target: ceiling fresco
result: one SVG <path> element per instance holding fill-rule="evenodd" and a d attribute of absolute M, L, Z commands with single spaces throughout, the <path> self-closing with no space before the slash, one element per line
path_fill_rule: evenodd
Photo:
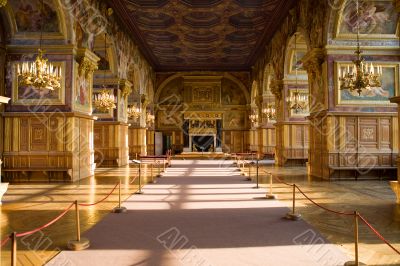
<path fill-rule="evenodd" d="M 113 8 L 136 40 L 143 53 L 157 71 L 224 70 L 249 70 L 285 16 L 297 0 L 162 0 L 110 0 L 109 3 Z"/>

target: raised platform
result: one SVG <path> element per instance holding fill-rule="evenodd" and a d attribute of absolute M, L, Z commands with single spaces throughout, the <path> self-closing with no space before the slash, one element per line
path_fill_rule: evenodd
<path fill-rule="evenodd" d="M 215 159 L 230 158 L 230 155 L 222 152 L 183 152 L 180 154 L 172 156 L 177 159 Z"/>

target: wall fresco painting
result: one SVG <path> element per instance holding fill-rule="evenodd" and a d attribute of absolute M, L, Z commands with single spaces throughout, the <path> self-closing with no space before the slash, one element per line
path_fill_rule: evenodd
<path fill-rule="evenodd" d="M 13 11 L 15 18 L 17 30 L 19 32 L 40 32 L 42 27 L 43 32 L 59 32 L 59 25 L 57 13 L 53 8 L 55 6 L 53 1 L 44 1 L 43 8 L 40 0 L 22 0 L 20 1 L 9 1 L 11 7 Z"/>
<path fill-rule="evenodd" d="M 337 104 L 342 105 L 390 105 L 389 99 L 394 96 L 398 95 L 398 78 L 399 66 L 396 64 L 382 64 L 382 68 L 383 74 L 381 79 L 382 85 L 381 87 L 372 87 L 371 89 L 363 91 L 360 96 L 356 91 L 351 92 L 347 90 L 339 90 L 339 81 L 337 77 L 336 83 L 336 87 L 338 98 Z M 339 67 L 343 68 L 348 66 L 350 64 L 336 64 L 337 66 L 336 73 L 338 73 L 338 69 Z"/>
<path fill-rule="evenodd" d="M 356 8 L 356 1 L 347 1 L 343 8 L 343 12 L 338 20 L 337 36 L 346 38 L 350 36 L 354 37 L 357 33 L 357 24 L 359 24 L 360 30 L 361 38 L 372 38 L 385 37 L 394 38 L 396 34 L 397 29 L 398 13 L 394 10 L 393 1 L 389 0 L 375 0 L 373 1 L 360 1 L 359 10 L 359 18 L 357 21 Z"/>
<path fill-rule="evenodd" d="M 19 62 L 13 62 L 12 65 L 12 103 L 18 105 L 58 105 L 65 104 L 65 62 L 50 62 L 57 67 L 61 67 L 62 74 L 61 85 L 61 89 L 51 90 L 46 89 L 40 90 L 32 86 L 20 86 L 19 84 L 17 72 L 17 67 L 16 67 Z"/>

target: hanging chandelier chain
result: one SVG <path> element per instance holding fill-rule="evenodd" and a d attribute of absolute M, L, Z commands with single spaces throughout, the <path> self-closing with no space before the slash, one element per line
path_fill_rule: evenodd
<path fill-rule="evenodd" d="M 113 88 L 107 89 L 106 78 L 106 69 L 103 69 L 103 82 L 102 89 L 97 93 L 93 95 L 94 100 L 93 101 L 94 107 L 98 110 L 102 112 L 107 112 L 113 109 L 116 109 L 116 98 L 114 94 L 114 90 Z M 104 57 L 106 61 L 107 59 L 107 32 L 105 29 L 104 36 Z M 106 8 L 105 15 L 107 15 L 107 10 Z M 111 94 L 110 92 L 111 89 Z"/>
<path fill-rule="evenodd" d="M 338 73 L 340 84 L 340 90 L 347 90 L 351 92 L 351 93 L 355 91 L 360 97 L 363 91 L 369 91 L 375 87 L 381 87 L 382 67 L 378 65 L 376 70 L 372 63 L 365 63 L 362 54 L 360 39 L 360 11 L 359 0 L 356 0 L 356 25 L 357 33 L 356 37 L 357 43 L 357 47 L 355 53 L 356 57 L 353 61 L 352 69 L 349 65 L 343 72 L 340 66 Z"/>
<path fill-rule="evenodd" d="M 289 95 L 286 97 L 286 101 L 290 109 L 294 110 L 297 113 L 301 110 L 305 109 L 307 105 L 307 100 L 305 95 L 301 95 L 301 94 L 298 89 L 298 65 L 297 44 L 297 33 L 298 32 L 294 33 L 294 49 L 295 79 L 295 90 L 293 93 L 293 95 Z"/>
<path fill-rule="evenodd" d="M 18 78 L 18 82 L 20 86 L 28 87 L 32 87 L 36 90 L 42 91 L 43 90 L 48 90 L 50 91 L 61 88 L 61 77 L 62 75 L 60 66 L 55 66 L 49 62 L 48 64 L 48 59 L 43 57 L 42 43 L 43 37 L 44 19 L 45 21 L 44 12 L 45 7 L 44 0 L 41 0 L 41 17 L 40 36 L 38 54 L 34 62 L 28 61 L 16 65 Z"/>

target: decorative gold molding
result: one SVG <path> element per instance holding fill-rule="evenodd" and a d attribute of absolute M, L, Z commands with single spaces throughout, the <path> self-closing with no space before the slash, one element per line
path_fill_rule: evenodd
<path fill-rule="evenodd" d="M 98 62 L 100 58 L 92 52 L 87 49 L 83 48 L 77 50 L 76 59 L 77 63 L 79 64 L 78 69 L 78 75 L 80 76 L 84 75 L 86 79 L 89 78 L 98 67 Z"/>
<path fill-rule="evenodd" d="M 132 91 L 132 83 L 129 81 L 125 79 L 124 79 L 122 80 L 121 80 L 119 84 L 121 91 L 121 95 L 123 98 L 127 98 Z"/>

